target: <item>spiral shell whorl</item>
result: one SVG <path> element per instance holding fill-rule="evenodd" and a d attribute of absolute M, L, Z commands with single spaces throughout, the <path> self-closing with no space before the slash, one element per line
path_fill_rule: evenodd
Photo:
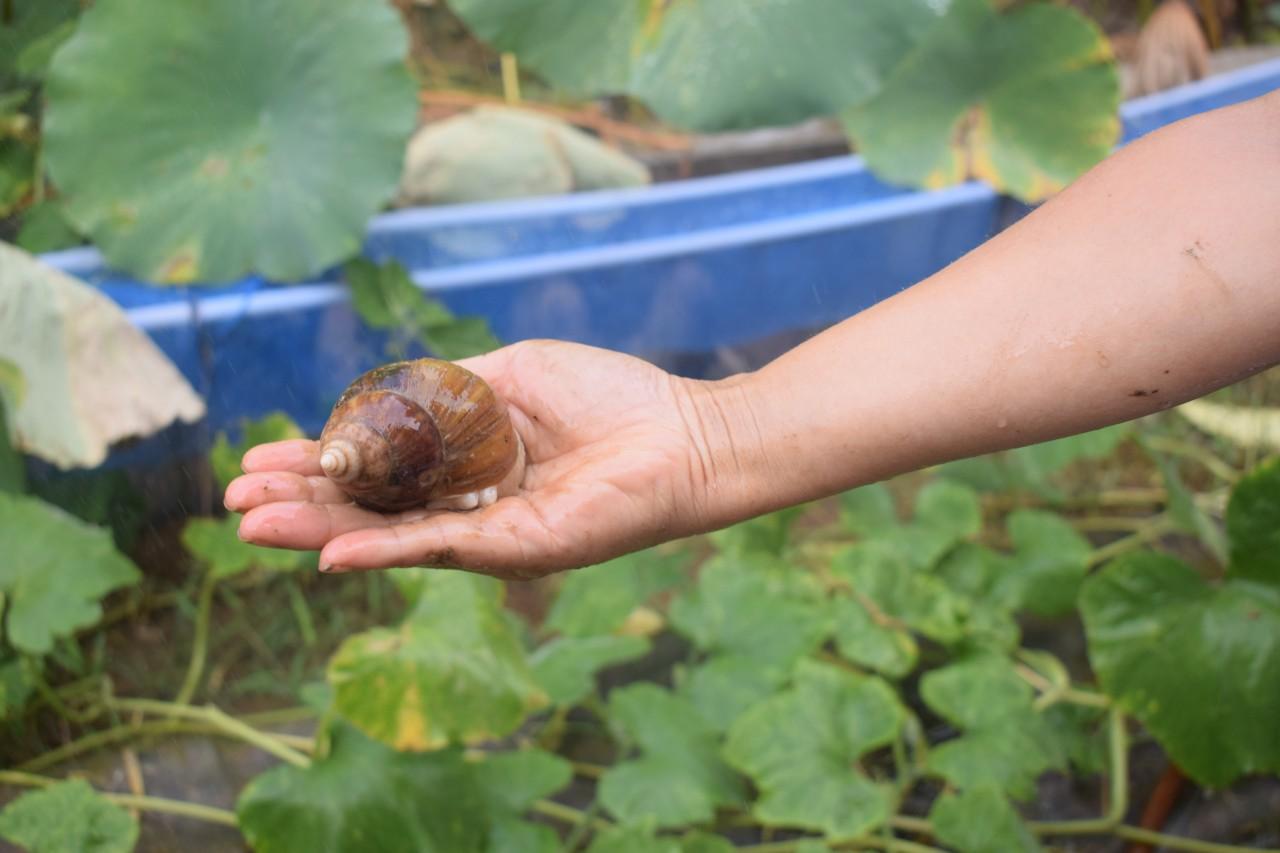
<path fill-rule="evenodd" d="M 339 483 L 349 482 L 358 476 L 360 467 L 359 451 L 351 441 L 344 439 L 333 439 L 323 446 L 320 462 L 321 467 L 325 475 L 332 480 Z"/>

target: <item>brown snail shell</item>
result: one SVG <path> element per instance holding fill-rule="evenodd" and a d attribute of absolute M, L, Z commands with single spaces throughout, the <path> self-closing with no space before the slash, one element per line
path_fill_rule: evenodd
<path fill-rule="evenodd" d="M 321 434 L 321 466 L 326 476 L 362 506 L 385 513 L 417 508 L 472 509 L 516 492 L 524 474 L 524 447 L 510 420 L 506 405 L 480 377 L 448 361 L 425 358 L 381 366 L 360 376 L 340 395 Z"/>

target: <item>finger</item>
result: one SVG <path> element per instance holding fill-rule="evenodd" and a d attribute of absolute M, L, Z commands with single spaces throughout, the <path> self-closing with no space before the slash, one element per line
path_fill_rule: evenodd
<path fill-rule="evenodd" d="M 429 513 L 425 510 L 386 516 L 351 504 L 317 504 L 294 501 L 285 501 L 266 504 L 250 510 L 243 516 L 239 528 L 240 537 L 244 540 L 261 546 L 302 550 L 318 550 L 337 536 L 368 528 L 380 528 L 428 517 Z"/>
<path fill-rule="evenodd" d="M 336 504 L 351 503 L 350 498 L 334 483 L 324 476 L 306 476 L 288 471 L 270 471 L 263 473 L 248 474 L 235 479 L 228 486 L 224 494 L 224 505 L 228 510 L 242 513 L 259 506 L 276 502 L 301 502 L 321 504 Z"/>
<path fill-rule="evenodd" d="M 254 473 L 268 471 L 289 471 L 308 476 L 320 476 L 322 472 L 319 462 L 319 442 L 301 439 L 292 439 L 264 444 L 253 447 L 243 457 L 241 466 L 245 473 Z"/>
<path fill-rule="evenodd" d="M 442 513 L 423 520 L 351 532 L 334 538 L 321 550 L 320 565 L 322 571 L 340 572 L 415 566 L 463 569 L 506 577 L 529 578 L 544 575 L 555 559 L 561 562 L 573 556 L 555 548 L 555 538 L 526 502 L 508 498 L 482 511 L 463 513 Z"/>

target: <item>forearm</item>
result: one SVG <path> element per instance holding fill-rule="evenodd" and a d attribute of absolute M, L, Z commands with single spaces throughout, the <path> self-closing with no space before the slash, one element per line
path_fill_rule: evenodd
<path fill-rule="evenodd" d="M 712 470 L 733 470 L 736 476 L 708 485 L 709 517 L 724 523 L 949 460 L 1043 441 L 1132 419 L 1200 396 L 1280 361 L 1280 96 L 1274 96 L 1188 120 L 1138 142 L 1116 154 L 1030 216 L 931 278 L 817 336 L 756 373 L 702 387 L 712 428 L 708 453 L 721 458 Z"/>

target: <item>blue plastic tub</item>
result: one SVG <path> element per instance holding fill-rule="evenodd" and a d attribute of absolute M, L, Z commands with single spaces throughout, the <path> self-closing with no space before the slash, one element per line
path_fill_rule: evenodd
<path fill-rule="evenodd" d="M 409 269 L 417 283 L 457 313 L 485 315 L 501 339 L 558 338 L 629 352 L 697 375 L 719 351 L 767 339 L 805 334 L 839 321 L 923 279 L 983 242 L 1024 209 L 976 182 L 932 193 L 887 186 L 872 175 L 858 157 L 849 156 L 643 188 L 508 202 L 397 211 L 373 220 L 365 249 L 375 260 L 397 259 Z M 154 287 L 105 270 L 93 249 L 46 254 L 47 262 L 99 286 L 153 337 L 209 402 L 209 417 L 198 438 L 280 408 L 313 432 L 320 428 L 337 393 L 358 373 L 387 360 L 381 337 L 364 329 L 348 305 L 343 285 L 330 275 L 313 282 L 283 285 L 249 279 L 218 289 Z M 1179 119 L 1280 89 L 1280 61 L 1273 61 L 1128 103 L 1122 109 L 1125 142 Z"/>

